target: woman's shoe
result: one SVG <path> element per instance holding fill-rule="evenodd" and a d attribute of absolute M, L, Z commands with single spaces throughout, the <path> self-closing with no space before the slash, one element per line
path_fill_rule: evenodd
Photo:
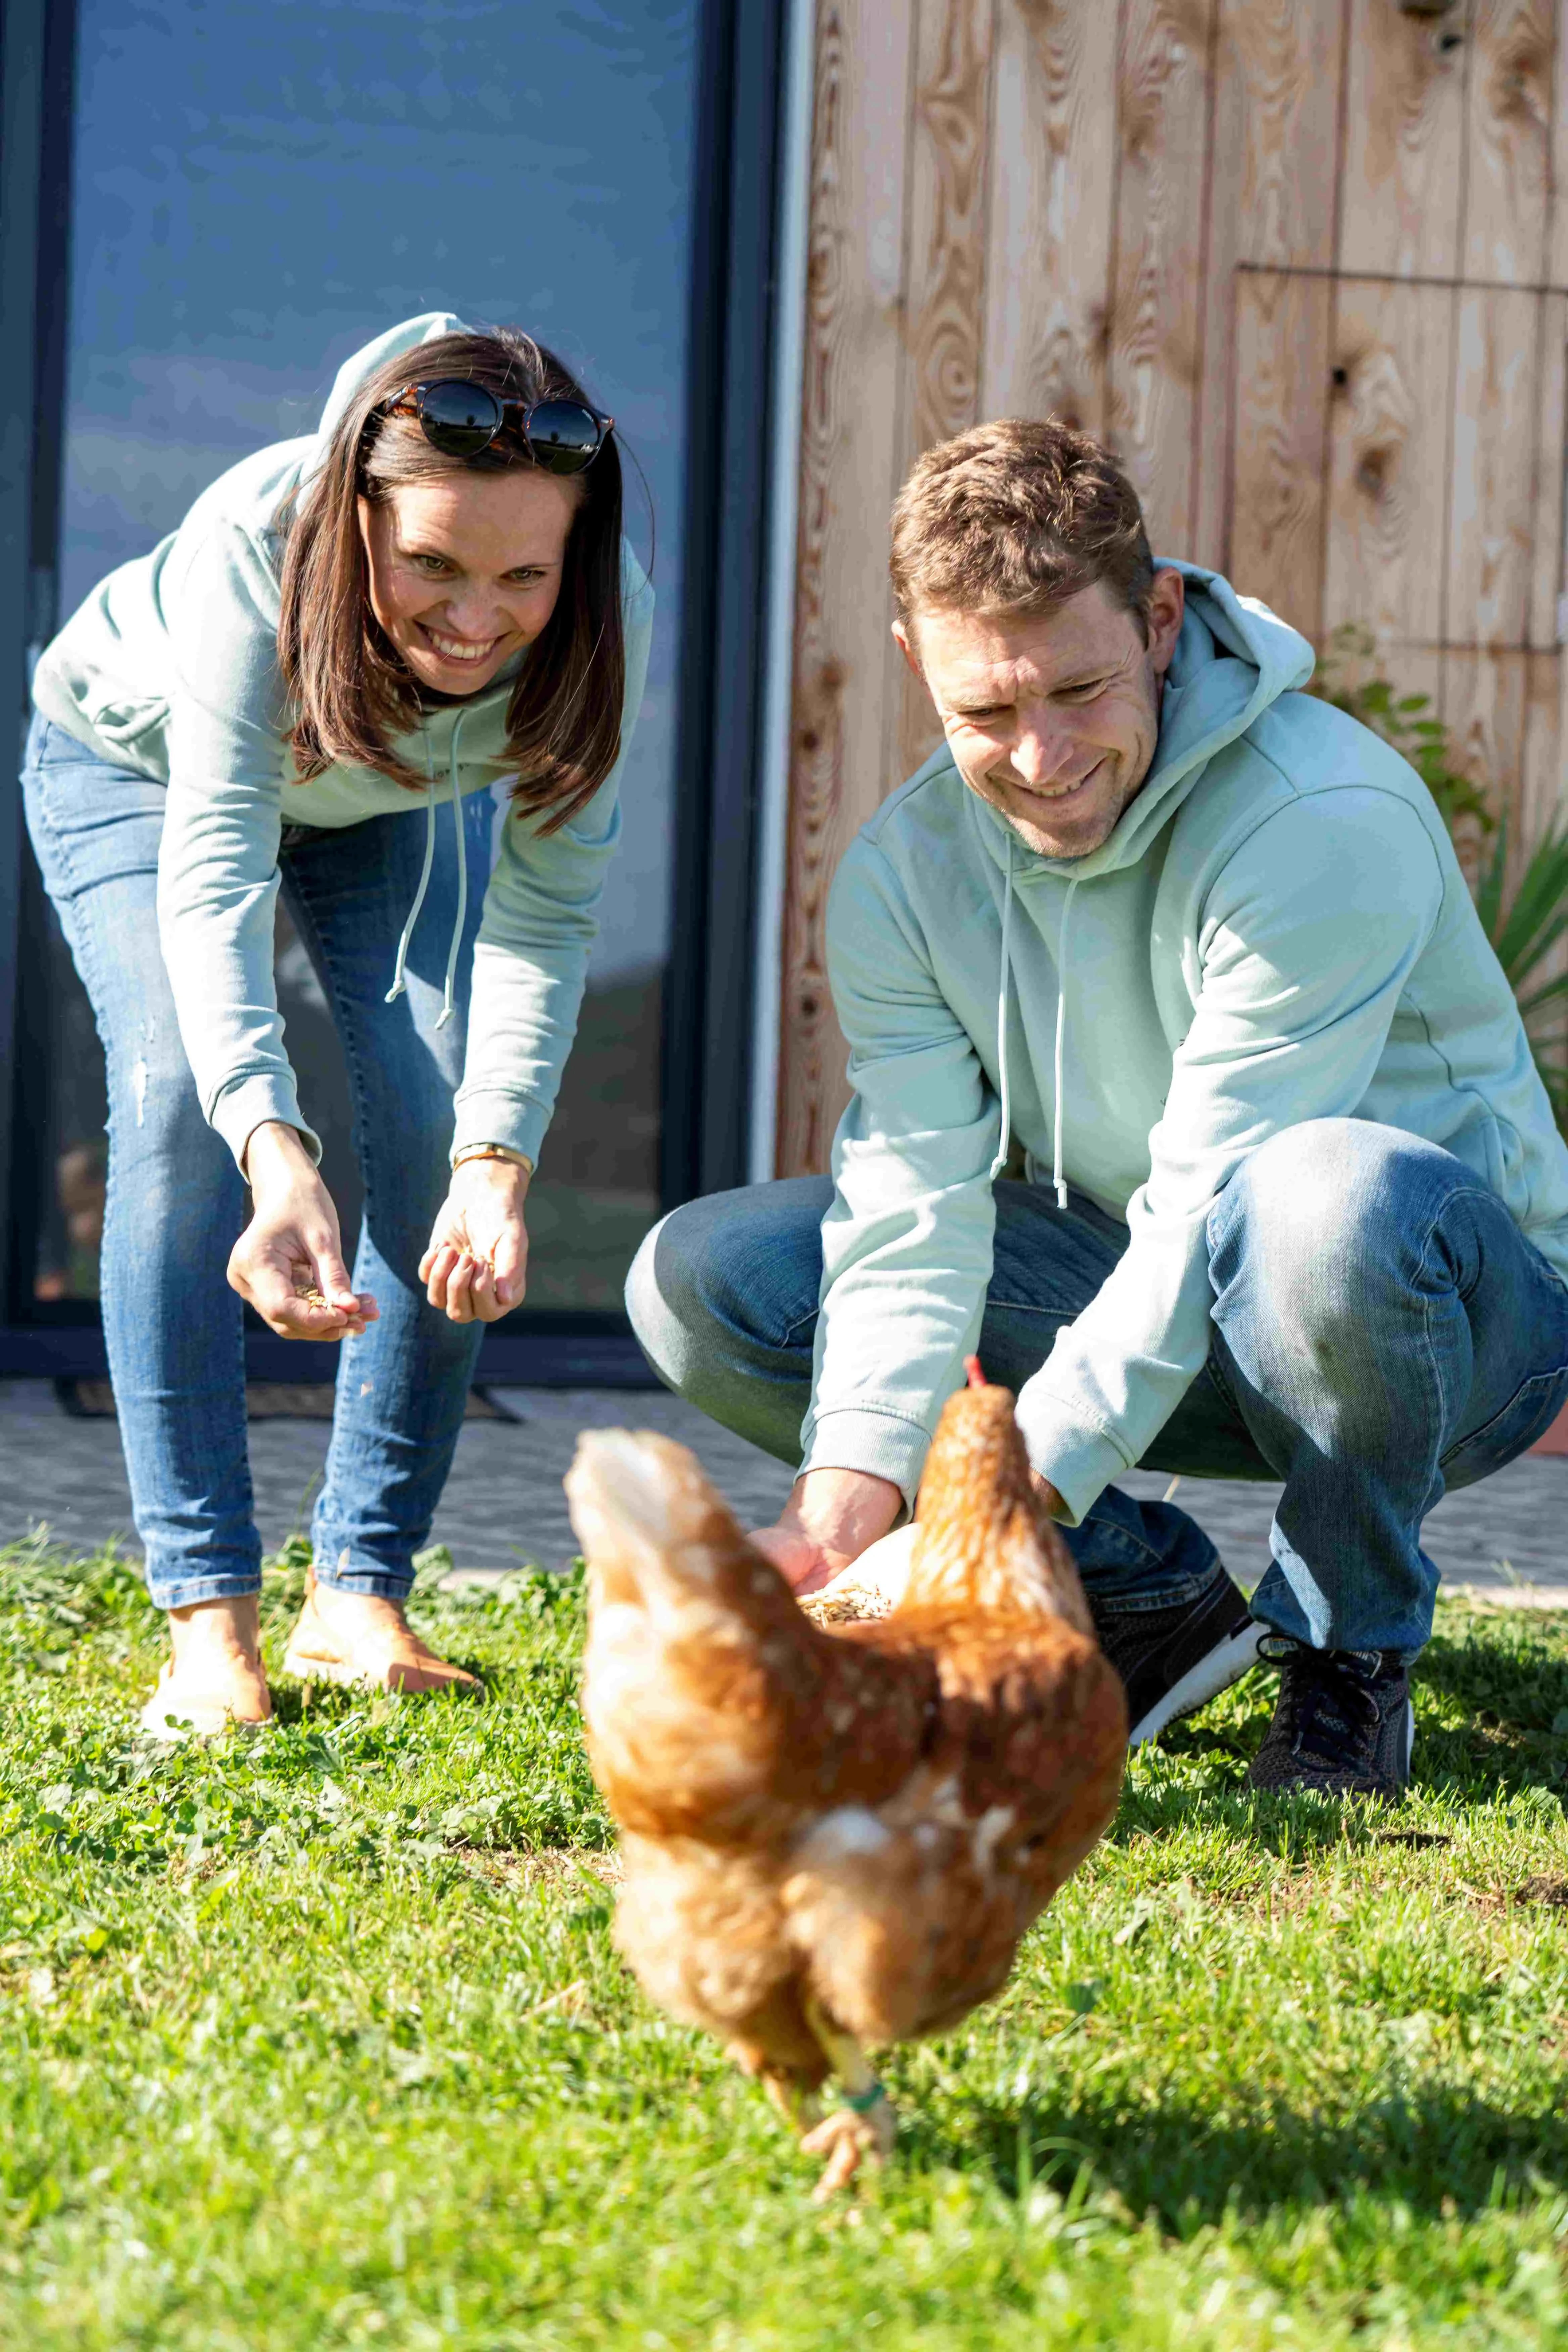
<path fill-rule="evenodd" d="M 258 1669 L 247 1670 L 242 1661 L 212 1656 L 166 1660 L 153 1695 L 142 1708 L 138 1721 L 144 1735 L 173 1745 L 192 1737 L 212 1737 L 235 1729 L 254 1727 L 272 1717 L 271 1699 Z"/>
<path fill-rule="evenodd" d="M 305 1601 L 288 1644 L 283 1670 L 305 1681 L 327 1681 L 344 1685 L 370 1685 L 413 1693 L 458 1686 L 479 1689 L 478 1678 L 434 1654 L 407 1625 L 402 1604 L 384 1598 L 333 1591 L 325 1602 L 312 1570 L 308 1576 Z"/>

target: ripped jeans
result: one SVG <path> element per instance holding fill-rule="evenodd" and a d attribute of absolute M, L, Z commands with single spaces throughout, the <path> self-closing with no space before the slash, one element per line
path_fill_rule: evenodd
<path fill-rule="evenodd" d="M 165 787 L 138 771 L 110 765 L 60 728 L 35 716 L 21 778 L 29 836 L 105 1045 L 109 1099 L 109 1179 L 100 1269 L 103 1327 L 133 1506 L 152 1599 L 163 1609 L 258 1591 L 261 1559 L 247 1456 L 242 1304 L 225 1278 L 229 1254 L 246 1219 L 246 1187 L 227 1147 L 203 1118 L 159 945 L 155 900 Z M 437 1033 L 457 891 L 458 859 L 450 829 L 439 827 L 429 889 L 408 958 L 406 996 L 385 1004 L 398 931 L 416 887 L 426 844 L 424 824 L 394 814 L 335 830 L 288 828 L 279 859 L 282 895 L 331 1007 L 348 1066 L 366 1207 L 353 1271 L 354 1288 L 375 1294 L 381 1318 L 342 1347 L 331 1438 L 310 1535 L 321 1580 L 397 1599 L 406 1594 L 450 1466 L 484 1327 L 455 1325 L 426 1301 L 416 1268 L 447 1185 L 453 1094 L 461 1076 L 471 958 L 489 871 L 492 802 L 480 793 L 464 804 L 469 898 L 456 1020 Z"/>

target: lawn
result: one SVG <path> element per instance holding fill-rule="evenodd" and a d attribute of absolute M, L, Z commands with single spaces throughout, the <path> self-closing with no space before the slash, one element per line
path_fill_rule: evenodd
<path fill-rule="evenodd" d="M 1568 2343 L 1568 1620 L 1445 1607 L 1416 1690 L 1418 1794 L 1392 1819 L 1247 1794 L 1242 1772 L 1265 1727 L 1269 1685 L 1258 1676 L 1134 1765 L 1115 1830 L 1034 1933 L 1005 1999 L 947 2042 L 896 2054 L 886 2070 L 907 2125 L 900 2156 L 850 2203 L 812 2206 L 813 2168 L 712 2046 L 653 2014 L 613 1953 L 611 1840 L 579 1747 L 574 1695 L 581 1602 L 574 1587 L 521 1575 L 487 1598 L 423 1597 L 425 1629 L 485 1677 L 487 1700 L 317 1697 L 282 1685 L 278 1725 L 257 1738 L 165 1756 L 132 1740 L 132 1698 L 150 1684 L 161 1631 L 132 1571 L 110 1554 L 69 1566 L 34 1547 L 0 1554 L 0 2345 L 191 2352 L 331 2352 L 331 2347 L 1536 2347 Z M 301 1577 L 293 1559 L 270 1572 L 266 1604 L 275 1654 Z"/>

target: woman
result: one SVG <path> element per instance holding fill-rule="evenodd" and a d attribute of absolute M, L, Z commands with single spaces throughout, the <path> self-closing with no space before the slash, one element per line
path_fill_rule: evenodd
<path fill-rule="evenodd" d="M 270 447 L 224 475 L 154 552 L 110 574 L 43 656 L 23 779 L 29 833 L 105 1044 L 110 1155 L 101 1282 L 105 1335 L 150 1591 L 171 1616 L 172 1654 L 142 1720 L 156 1737 L 262 1720 L 272 1711 L 258 1643 L 260 1553 L 247 1469 L 241 1298 L 283 1337 L 342 1341 L 332 1437 L 312 1528 L 314 1570 L 285 1664 L 297 1673 L 419 1689 L 468 1679 L 410 1633 L 403 1606 L 452 1457 L 483 1327 L 523 1297 L 527 1187 L 576 1024 L 598 895 L 617 837 L 616 789 L 646 673 L 652 592 L 621 541 L 621 480 L 614 434 L 553 355 L 517 332 L 477 333 L 439 313 L 395 328 L 343 367 L 316 437 Z M 286 1053 L 272 971 L 274 903 L 280 889 L 334 1013 L 350 1072 L 366 1206 L 353 1278 Z M 493 782 L 514 780 L 492 870 Z"/>

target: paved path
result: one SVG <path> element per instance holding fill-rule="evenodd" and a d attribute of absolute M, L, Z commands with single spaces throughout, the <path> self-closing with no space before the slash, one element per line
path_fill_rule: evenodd
<path fill-rule="evenodd" d="M 447 1546 L 458 1570 L 500 1570 L 528 1561 L 558 1568 L 574 1549 L 561 1486 L 579 1430 L 591 1425 L 650 1426 L 690 1443 L 737 1508 L 752 1524 L 773 1518 L 792 1483 L 788 1470 L 667 1394 L 502 1390 L 491 1392 L 516 1420 L 467 1423 L 431 1541 Z M 75 1420 L 64 1412 L 47 1382 L 0 1381 L 0 1541 L 14 1539 L 46 1521 L 60 1542 L 86 1550 L 116 1533 L 134 1541 L 117 1425 L 112 1420 Z M 1445 1499 L 1426 1524 L 1426 1546 L 1447 1581 L 1522 1600 L 1568 1606 L 1568 1457 L 1525 1457 L 1479 1486 Z M 259 1525 L 269 1549 L 306 1522 L 330 1433 L 322 1422 L 274 1420 L 251 1423 L 250 1447 Z M 1250 1588 L 1268 1566 L 1268 1532 L 1279 1488 L 1268 1486 L 1183 1480 L 1176 1498 L 1212 1533 L 1237 1580 Z M 1142 1497 L 1162 1496 L 1169 1480 L 1136 1473 L 1126 1483 Z"/>

